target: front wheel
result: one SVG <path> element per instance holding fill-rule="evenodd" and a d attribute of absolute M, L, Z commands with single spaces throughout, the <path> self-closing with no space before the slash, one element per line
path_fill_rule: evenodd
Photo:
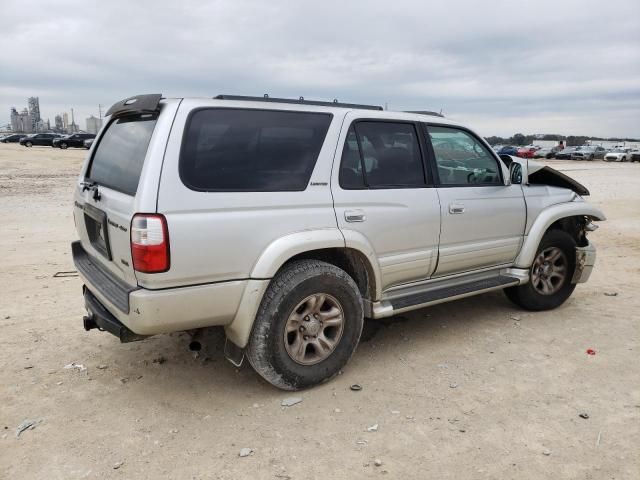
<path fill-rule="evenodd" d="M 362 300 L 357 285 L 347 273 L 331 264 L 315 260 L 302 260 L 293 262 L 283 268 L 270 283 L 260 306 L 246 352 L 248 360 L 257 373 L 274 386 L 286 390 L 298 390 L 324 382 L 338 373 L 350 359 L 358 344 L 363 326 L 363 315 Z"/>
<path fill-rule="evenodd" d="M 65 143 L 60 143 L 59 146 L 61 149 L 67 149 L 68 147 L 69 146 Z"/>
<path fill-rule="evenodd" d="M 523 285 L 508 288 L 504 290 L 507 297 L 515 304 L 527 310 L 538 311 L 554 309 L 566 301 L 572 293 L 576 285 L 571 282 L 575 269 L 575 254 L 576 242 L 568 233 L 560 230 L 550 230 L 545 234 L 540 243 L 532 266 L 530 270 L 530 281 Z"/>
<path fill-rule="evenodd" d="M 25 146 L 28 147 L 32 147 L 33 145 L 33 143 L 29 141 L 27 142 L 25 142 Z"/>

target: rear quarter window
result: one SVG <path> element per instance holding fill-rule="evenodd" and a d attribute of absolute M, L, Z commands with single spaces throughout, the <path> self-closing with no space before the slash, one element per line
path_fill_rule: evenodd
<path fill-rule="evenodd" d="M 148 114 L 123 117 L 112 120 L 101 138 L 93 154 L 87 174 L 88 179 L 106 187 L 131 195 L 136 194 L 141 172 L 148 147 L 158 116 Z"/>
<path fill-rule="evenodd" d="M 321 113 L 220 108 L 196 109 L 188 119 L 183 140 L 179 165 L 181 179 L 188 188 L 200 191 L 301 191 L 306 188 L 332 119 L 332 114 Z"/>

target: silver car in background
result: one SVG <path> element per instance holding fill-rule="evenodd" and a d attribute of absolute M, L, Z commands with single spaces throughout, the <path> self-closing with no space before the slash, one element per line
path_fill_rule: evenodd
<path fill-rule="evenodd" d="M 580 146 L 572 153 L 571 158 L 573 160 L 590 160 L 601 159 L 605 157 L 606 151 L 603 147 L 599 146 Z"/>

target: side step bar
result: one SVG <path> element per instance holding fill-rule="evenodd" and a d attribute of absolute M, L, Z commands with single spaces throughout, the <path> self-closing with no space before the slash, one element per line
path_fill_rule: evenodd
<path fill-rule="evenodd" d="M 494 277 L 486 278 L 456 285 L 444 286 L 393 298 L 379 302 L 373 303 L 372 308 L 373 318 L 382 318 L 391 316 L 399 313 L 453 300 L 521 284 L 521 279 L 514 276 L 499 275 Z"/>

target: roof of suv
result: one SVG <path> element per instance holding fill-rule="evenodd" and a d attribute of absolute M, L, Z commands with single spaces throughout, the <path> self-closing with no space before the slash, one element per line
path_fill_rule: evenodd
<path fill-rule="evenodd" d="M 208 104 L 227 104 L 234 107 L 244 106 L 257 109 L 272 108 L 272 104 L 278 104 L 287 110 L 293 110 L 297 107 L 304 106 L 306 110 L 336 113 L 347 110 L 365 113 L 367 117 L 373 118 L 418 121 L 429 121 L 435 123 L 447 125 L 460 125 L 459 123 L 447 119 L 440 113 L 424 110 L 416 111 L 395 111 L 385 110 L 380 106 L 338 102 L 337 99 L 331 102 L 308 100 L 301 97 L 297 99 L 276 98 L 266 95 L 261 97 L 230 95 L 218 95 L 214 97 L 174 97 L 180 100 L 185 100 L 189 103 L 196 103 L 204 101 Z M 164 97 L 160 94 L 135 95 L 116 103 L 107 111 L 107 115 L 117 116 L 132 113 L 149 113 L 158 110 L 161 101 L 170 99 Z"/>

